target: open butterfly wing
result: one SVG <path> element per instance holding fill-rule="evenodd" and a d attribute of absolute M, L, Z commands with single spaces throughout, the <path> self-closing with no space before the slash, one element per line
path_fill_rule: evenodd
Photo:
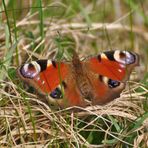
<path fill-rule="evenodd" d="M 97 74 L 105 76 L 114 80 L 121 81 L 126 81 L 128 78 L 131 72 L 132 68 L 138 64 L 139 62 L 139 58 L 137 54 L 131 52 L 125 51 L 121 51 L 115 50 L 117 51 L 111 51 L 105 52 L 100 54 L 96 57 L 89 58 L 86 62 L 86 66 L 88 66 L 90 70 L 94 72 L 95 73 L 99 73 Z"/>
<path fill-rule="evenodd" d="M 21 66 L 18 70 L 18 73 L 21 78 L 25 81 L 29 83 L 37 89 L 38 89 L 40 93 L 45 94 L 49 93 L 57 87 L 65 78 L 68 72 L 68 64 L 64 63 L 56 63 L 55 61 L 43 60 L 37 60 L 39 61 L 34 61 L 28 64 L 25 64 Z"/>
<path fill-rule="evenodd" d="M 62 63 L 51 62 L 48 60 L 37 60 L 39 61 L 34 61 L 28 64 L 25 64 L 21 66 L 18 70 L 18 73 L 21 78 L 25 81 L 32 85 L 34 87 L 42 94 L 49 94 L 50 96 L 49 98 L 52 103 L 56 103 L 57 104 L 61 107 L 76 106 L 85 106 L 85 103 L 83 99 L 82 99 L 78 89 L 76 85 L 76 83 L 72 76 L 71 67 L 68 63 Z M 63 90 L 62 88 L 60 87 L 63 87 Z"/>
<path fill-rule="evenodd" d="M 98 104 L 100 105 L 105 104 L 113 100 L 114 99 L 119 97 L 122 91 L 125 87 L 125 83 L 120 82 L 115 80 L 109 79 L 108 77 L 102 76 L 100 75 L 99 77 L 94 75 L 95 76 L 91 76 L 91 82 L 93 85 L 94 97 L 92 100 L 92 104 Z"/>
<path fill-rule="evenodd" d="M 120 96 L 120 94 L 125 87 L 125 82 L 129 77 L 132 70 L 135 66 L 139 64 L 139 58 L 137 54 L 131 52 L 125 51 L 121 51 L 115 50 L 117 51 L 111 51 L 105 52 L 101 54 L 96 57 L 89 58 L 86 62 L 85 65 L 88 69 L 87 69 L 89 78 L 93 87 L 94 93 L 95 94 L 93 99 L 92 102 L 94 104 L 103 104 L 107 103 L 116 98 Z M 91 74 L 90 76 L 89 74 L 90 72 Z"/>
<path fill-rule="evenodd" d="M 62 105 L 62 107 L 75 106 L 79 106 L 83 107 L 82 106 L 84 107 L 86 104 L 84 100 L 84 97 L 83 99 L 76 83 L 75 79 L 73 79 L 73 77 L 70 72 L 69 74 L 64 81 L 65 85 L 64 86 L 64 95 Z"/>

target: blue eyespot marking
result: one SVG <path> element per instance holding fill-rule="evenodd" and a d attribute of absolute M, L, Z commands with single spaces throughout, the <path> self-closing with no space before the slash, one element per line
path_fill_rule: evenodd
<path fill-rule="evenodd" d="M 50 94 L 51 97 L 55 99 L 61 99 L 63 97 L 62 94 L 61 90 L 57 87 L 57 88 L 53 90 Z"/>
<path fill-rule="evenodd" d="M 109 79 L 108 81 L 108 85 L 110 88 L 114 88 L 120 85 L 120 82 L 115 80 Z"/>

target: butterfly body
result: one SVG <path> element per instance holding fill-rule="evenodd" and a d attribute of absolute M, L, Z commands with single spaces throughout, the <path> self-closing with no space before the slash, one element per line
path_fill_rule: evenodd
<path fill-rule="evenodd" d="M 120 94 L 125 87 L 125 83 L 128 79 L 132 70 L 139 62 L 139 57 L 136 53 L 125 51 L 121 51 L 117 50 L 115 51 L 110 51 L 102 53 L 97 56 L 91 57 L 83 61 L 80 60 L 76 52 L 74 52 L 73 57 L 71 62 L 59 62 L 47 60 L 40 60 L 32 62 L 31 63 L 22 65 L 18 70 L 19 76 L 25 81 L 32 85 L 43 94 L 50 94 L 51 99 L 53 100 L 62 107 L 75 106 L 80 106 L 84 107 L 91 104 L 95 105 L 96 104 L 105 104 L 116 98 L 120 96 Z"/>

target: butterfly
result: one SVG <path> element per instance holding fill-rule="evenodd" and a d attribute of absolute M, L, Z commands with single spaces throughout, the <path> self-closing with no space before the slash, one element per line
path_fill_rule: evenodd
<path fill-rule="evenodd" d="M 73 54 L 72 61 L 68 62 L 64 62 L 60 61 L 43 59 L 44 60 L 39 60 L 24 64 L 18 68 L 18 74 L 20 78 L 34 87 L 42 94 L 46 95 L 48 93 L 50 100 L 56 102 L 59 106 L 63 108 L 73 106 L 77 106 L 84 107 L 90 105 L 98 105 L 96 104 L 102 105 L 107 103 L 119 97 L 123 89 L 125 88 L 126 82 L 128 80 L 133 68 L 139 64 L 139 55 L 133 52 L 116 50 L 114 51 L 109 51 L 103 52 L 96 56 L 89 57 L 84 60 L 80 60 L 78 55 L 74 50 Z"/>

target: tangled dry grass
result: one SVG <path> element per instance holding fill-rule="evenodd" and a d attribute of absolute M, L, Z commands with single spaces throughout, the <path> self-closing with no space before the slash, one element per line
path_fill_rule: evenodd
<path fill-rule="evenodd" d="M 7 32 L 8 30 L 2 25 L 0 29 L 1 35 L 0 39 L 1 43 L 0 52 L 0 56 L 2 60 L 1 64 L 0 85 L 0 145 L 8 147 L 30 147 L 44 147 L 102 147 L 114 145 L 114 147 L 119 147 L 127 145 L 130 147 L 148 147 L 148 116 L 147 109 L 148 105 L 147 96 L 148 92 L 147 85 L 147 78 L 144 82 L 138 82 L 147 70 L 146 64 L 147 56 L 144 50 L 140 50 L 145 47 L 148 40 L 148 33 L 145 28 L 140 28 L 136 26 L 132 25 L 132 32 L 136 38 L 132 44 L 129 40 L 131 26 L 121 23 L 121 20 L 129 14 L 127 14 L 114 22 L 110 23 L 99 23 L 91 22 L 90 25 L 84 22 L 77 23 L 74 19 L 72 23 L 64 19 L 46 18 L 44 21 L 44 39 L 40 34 L 39 26 L 40 22 L 36 17 L 39 13 L 28 14 L 24 18 L 16 23 L 16 26 L 22 31 L 18 32 L 18 37 L 17 42 L 15 36 L 11 31 L 12 43 L 13 46 L 5 46 L 8 44 L 4 44 L 8 41 Z M 16 76 L 15 71 L 18 66 L 25 61 L 29 61 L 33 59 L 52 58 L 56 55 L 58 50 L 59 50 L 58 45 L 55 41 L 58 36 L 67 44 L 64 47 L 64 59 L 69 59 L 68 49 L 73 46 L 79 53 L 80 57 L 84 57 L 90 54 L 96 54 L 100 48 L 101 50 L 118 48 L 123 49 L 133 46 L 135 51 L 140 54 L 142 58 L 140 67 L 138 69 L 140 76 L 135 74 L 130 82 L 129 80 L 126 90 L 121 95 L 121 97 L 110 103 L 104 106 L 90 106 L 86 108 L 81 108 L 81 112 L 72 112 L 70 108 L 59 110 L 51 109 L 51 106 L 41 96 L 28 92 L 28 86 L 22 86 L 19 79 Z M 40 47 L 43 47 L 41 52 L 37 52 Z M 93 139 L 97 136 L 97 142 Z M 27 32 L 33 32 L 33 36 L 31 39 L 32 34 Z"/>

